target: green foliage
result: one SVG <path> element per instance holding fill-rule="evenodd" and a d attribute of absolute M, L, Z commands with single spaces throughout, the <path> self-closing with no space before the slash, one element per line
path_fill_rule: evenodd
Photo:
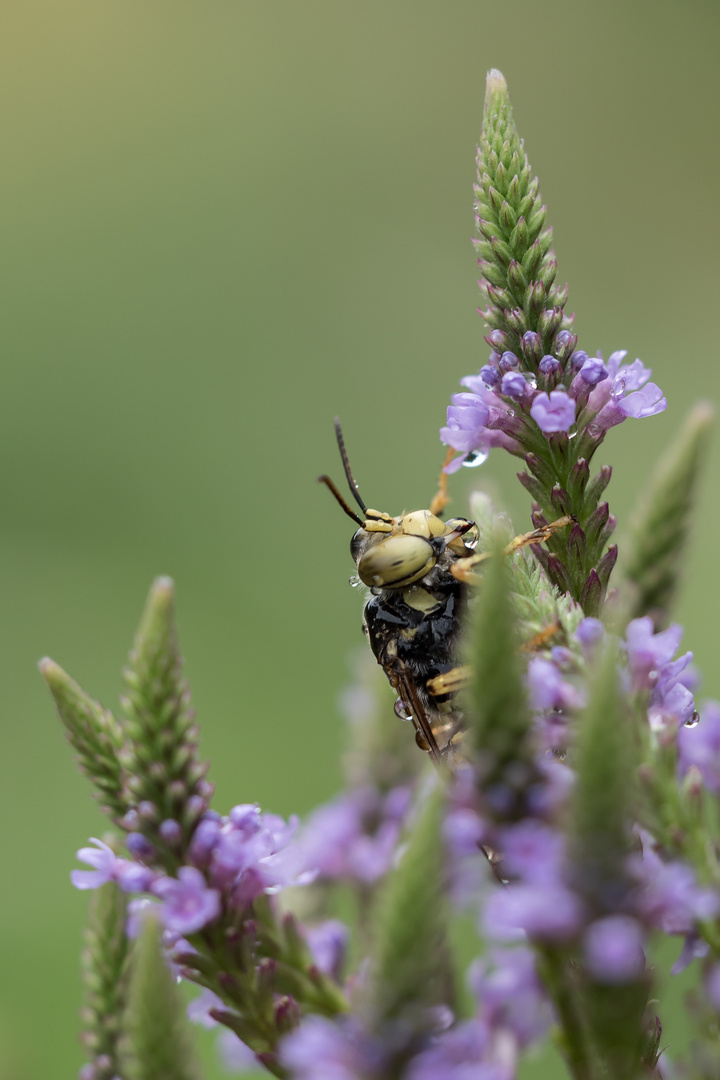
<path fill-rule="evenodd" d="M 597 661 L 588 705 L 580 719 L 579 744 L 575 758 L 576 782 L 569 815 L 572 885 L 595 919 L 623 912 L 625 903 L 633 885 L 627 865 L 633 842 L 632 829 L 638 802 L 634 781 L 638 749 L 635 725 L 618 687 L 617 648 L 609 643 Z M 642 1055 L 643 1021 L 650 989 L 649 976 L 644 972 L 628 982 L 611 985 L 596 981 L 586 972 L 577 980 L 584 1017 L 596 1058 L 614 1077 L 631 1079 L 637 1075 L 637 1064 Z"/>
<path fill-rule="evenodd" d="M 401 1021 L 417 1032 L 426 1031 L 429 1021 L 427 1009 L 442 1002 L 452 1004 L 452 995 L 448 995 L 450 965 L 447 938 L 447 902 L 441 829 L 444 806 L 444 792 L 438 780 L 429 792 L 408 837 L 398 865 L 390 874 L 379 900 L 375 920 L 375 939 L 372 953 L 371 980 L 366 1005 L 370 1027 L 380 1031 L 388 1022 Z"/>
<path fill-rule="evenodd" d="M 133 948 L 127 1007 L 124 1025 L 122 1076 L 128 1080 L 198 1080 L 200 1074 L 196 1065 L 183 1001 L 176 983 L 163 958 L 161 947 L 161 929 L 156 917 L 147 913 L 142 921 L 142 928 Z"/>
<path fill-rule="evenodd" d="M 184 678 L 176 631 L 173 582 L 168 578 L 158 578 L 151 588 L 124 674 L 126 692 L 122 702 L 126 718 L 124 725 L 126 738 L 123 761 L 128 774 L 128 787 L 135 805 L 142 802 L 154 806 L 154 821 L 144 823 L 152 829 L 163 819 L 178 820 L 188 836 L 205 806 L 202 797 L 199 806 L 188 804 L 188 799 L 204 790 L 203 780 L 207 767 L 199 762 L 197 754 L 198 731 L 189 704 L 189 690 Z"/>
<path fill-rule="evenodd" d="M 484 562 L 476 612 L 472 653 L 474 663 L 472 708 L 469 712 L 469 749 L 476 762 L 486 811 L 490 817 L 515 819 L 524 816 L 524 795 L 530 787 L 534 768 L 528 737 L 531 721 L 522 678 L 522 668 L 517 649 L 519 643 L 511 598 L 510 578 L 503 554 L 503 544 L 496 538 L 490 557 Z"/>
<path fill-rule="evenodd" d="M 505 80 L 499 70 L 488 73 L 484 116 L 477 158 L 478 183 L 475 188 L 477 224 L 482 238 L 475 242 L 488 306 L 482 315 L 491 327 L 505 331 L 510 336 L 507 347 L 519 353 L 521 336 L 528 330 L 540 332 L 543 348 L 536 358 L 535 366 L 544 353 L 550 352 L 555 333 L 564 325 L 569 325 L 562 312 L 567 296 L 567 288 L 560 289 L 554 284 L 557 270 L 554 254 L 550 249 L 552 230 L 545 227 L 546 211 L 514 121 Z"/>
<path fill-rule="evenodd" d="M 657 466 L 647 486 L 644 496 L 631 524 L 627 555 L 624 561 L 624 578 L 632 589 L 632 617 L 651 615 L 658 630 L 667 625 L 682 569 L 700 472 L 705 459 L 714 417 L 712 406 L 700 403 L 692 409 L 682 429 Z"/>
<path fill-rule="evenodd" d="M 112 713 L 92 698 L 51 659 L 45 658 L 39 662 L 39 668 L 50 690 L 70 741 L 75 751 L 79 767 L 95 787 L 95 794 L 102 808 L 115 820 L 121 819 L 128 807 L 123 788 L 123 772 L 120 761 L 120 751 L 123 745 L 123 732 Z"/>
<path fill-rule="evenodd" d="M 82 1041 L 87 1048 L 95 1068 L 95 1080 L 111 1080 L 120 1074 L 119 1047 L 127 993 L 127 974 L 130 946 L 125 930 L 127 915 L 127 898 L 115 883 L 107 883 L 91 894 L 89 916 L 82 959 L 85 1001 L 82 1011 L 83 1028 Z"/>
<path fill-rule="evenodd" d="M 598 916 L 617 910 L 630 886 L 624 863 L 630 851 L 632 813 L 638 808 L 634 786 L 635 764 L 638 750 L 636 734 L 618 685 L 616 648 L 608 646 L 604 656 L 598 658 L 589 703 L 579 720 L 579 743 L 574 760 L 577 777 L 569 822 L 572 852 L 571 862 L 576 869 L 575 886 Z"/>

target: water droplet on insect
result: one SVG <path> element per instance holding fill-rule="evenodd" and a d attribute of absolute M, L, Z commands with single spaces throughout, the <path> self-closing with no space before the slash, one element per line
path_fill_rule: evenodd
<path fill-rule="evenodd" d="M 569 439 L 573 439 L 577 435 L 578 431 L 578 427 L 577 423 L 572 423 L 568 429 L 567 435 Z"/>
<path fill-rule="evenodd" d="M 360 587 L 363 583 L 359 577 L 355 576 L 351 576 L 349 579 L 349 585 L 354 588 Z"/>
<path fill-rule="evenodd" d="M 489 450 L 478 450 L 472 451 L 465 456 L 462 463 L 464 467 L 476 467 L 485 463 L 489 456 Z"/>
<path fill-rule="evenodd" d="M 394 713 L 402 720 L 406 721 L 412 719 L 412 715 L 408 711 L 403 701 L 399 697 L 394 704 Z"/>
<path fill-rule="evenodd" d="M 684 726 L 687 728 L 691 728 L 696 726 L 699 722 L 700 716 L 697 710 L 694 710 L 690 718 L 685 722 Z"/>

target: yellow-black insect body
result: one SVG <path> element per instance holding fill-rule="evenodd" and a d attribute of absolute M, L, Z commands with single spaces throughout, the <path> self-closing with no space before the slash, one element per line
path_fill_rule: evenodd
<path fill-rule="evenodd" d="M 458 640 L 466 617 L 470 587 L 479 581 L 475 568 L 490 554 L 474 552 L 479 532 L 474 522 L 458 517 L 444 522 L 439 516 L 448 500 L 442 485 L 428 509 L 392 516 L 366 507 L 351 471 L 340 426 L 336 420 L 336 435 L 350 492 L 364 515 L 360 517 L 347 503 L 328 476 L 320 476 L 347 515 L 359 526 L 351 539 L 351 553 L 357 567 L 357 582 L 367 586 L 371 594 L 364 607 L 363 624 L 372 650 L 397 695 L 395 713 L 413 723 L 417 743 L 438 764 L 451 764 L 462 745 L 463 716 L 457 695 L 468 683 L 470 669 L 458 666 Z M 513 539 L 503 550 L 507 556 L 525 545 L 545 542 L 555 531 L 571 524 L 574 518 L 567 516 Z M 525 651 L 544 646 L 559 628 L 555 623 L 523 645 Z"/>
<path fill-rule="evenodd" d="M 439 764 L 452 758 L 462 727 L 462 713 L 458 707 L 456 690 L 432 694 L 427 683 L 457 669 L 457 641 L 466 611 L 468 592 L 467 581 L 451 572 L 460 560 L 471 558 L 479 534 L 473 522 L 458 517 L 444 522 L 430 509 L 414 511 L 395 517 L 365 507 L 350 469 L 339 425 L 335 426 L 349 487 L 364 516 L 360 518 L 347 504 L 328 477 L 321 476 L 347 514 L 360 526 L 351 539 L 351 553 L 356 565 L 358 579 L 371 590 L 363 613 L 363 625 L 373 652 L 397 694 L 396 713 L 414 724 L 416 741 Z"/>

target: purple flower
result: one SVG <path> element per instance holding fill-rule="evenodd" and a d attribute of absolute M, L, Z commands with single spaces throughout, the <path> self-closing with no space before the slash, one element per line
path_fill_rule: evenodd
<path fill-rule="evenodd" d="M 588 969 L 597 980 L 604 983 L 621 983 L 636 979 L 643 973 L 645 966 L 643 947 L 644 936 L 641 925 L 634 919 L 626 915 L 613 915 L 594 921 L 585 933 L 584 942 L 585 959 Z"/>
<path fill-rule="evenodd" d="M 77 859 L 95 868 L 94 870 L 86 871 L 75 869 L 71 871 L 70 875 L 72 884 L 79 889 L 91 889 L 98 888 L 114 879 L 117 865 L 121 861 L 110 847 L 97 838 L 90 838 L 96 848 L 83 848 L 78 850 L 76 854 Z"/>
<path fill-rule="evenodd" d="M 342 1020 L 336 1023 L 322 1017 L 311 1015 L 304 1019 L 298 1028 L 283 1039 L 281 1046 L 281 1061 L 290 1071 L 294 1080 L 360 1080 L 382 1065 L 384 1053 L 352 1019 Z"/>
<path fill-rule="evenodd" d="M 183 935 L 196 932 L 219 916 L 221 908 L 220 895 L 217 890 L 209 887 L 202 873 L 194 867 L 184 866 L 179 869 L 177 878 L 166 877 L 156 880 L 151 890 L 163 901 L 162 914 L 165 926 L 170 930 Z"/>
<path fill-rule="evenodd" d="M 561 366 L 560 362 L 554 357 L 550 355 L 544 355 L 540 361 L 539 366 L 539 371 L 546 376 L 557 373 L 560 370 Z"/>
<path fill-rule="evenodd" d="M 221 822 L 213 817 L 206 817 L 198 823 L 191 840 L 188 851 L 189 862 L 200 868 L 206 868 L 221 834 Z"/>
<path fill-rule="evenodd" d="M 347 926 L 337 919 L 330 919 L 316 926 L 306 928 L 305 933 L 308 944 L 314 960 L 319 970 L 333 977 L 336 981 L 340 982 L 345 961 L 349 937 L 349 932 Z"/>
<path fill-rule="evenodd" d="M 709 702 L 703 708 L 698 723 L 691 727 L 680 726 L 678 733 L 679 767 L 680 775 L 684 776 L 690 767 L 694 766 L 700 771 L 704 785 L 715 795 L 720 795 L 720 705 L 715 702 Z"/>
<path fill-rule="evenodd" d="M 517 367 L 519 363 L 518 357 L 512 351 L 506 351 L 502 353 L 498 366 L 500 370 L 506 372 L 510 369 L 513 369 Z"/>
<path fill-rule="evenodd" d="M 217 995 L 205 987 L 201 993 L 188 1004 L 186 1012 L 189 1020 L 205 1028 L 217 1027 L 218 1021 L 209 1015 L 209 1009 L 225 1009 L 225 1004 Z"/>
<path fill-rule="evenodd" d="M 117 860 L 114 877 L 121 889 L 126 892 L 148 892 L 158 875 L 149 868 L 133 862 L 122 860 Z"/>
<path fill-rule="evenodd" d="M 667 400 L 658 386 L 653 383 L 648 383 L 640 389 L 629 394 L 619 402 L 619 406 L 625 416 L 636 418 L 644 418 L 659 414 L 667 409 Z"/>
<path fill-rule="evenodd" d="M 623 350 L 612 353 L 607 362 L 609 377 L 595 386 L 588 400 L 588 407 L 596 414 L 588 429 L 592 436 L 597 437 L 629 416 L 639 418 L 655 415 L 667 408 L 667 402 L 657 386 L 648 382 L 652 371 L 644 367 L 640 360 L 636 360 L 630 365 L 621 365 L 627 353 Z"/>
<path fill-rule="evenodd" d="M 608 378 L 609 372 L 607 367 L 603 363 L 601 358 L 587 358 L 582 365 L 579 372 L 579 376 L 584 382 L 590 386 L 594 386 Z"/>
<path fill-rule="evenodd" d="M 522 398 L 527 393 L 529 386 L 525 378 L 521 372 L 509 371 L 502 376 L 501 387 L 502 394 L 518 400 Z"/>
<path fill-rule="evenodd" d="M 635 858 L 631 860 L 640 884 L 634 896 L 635 906 L 639 914 L 653 926 L 669 934 L 687 934 L 691 932 L 695 921 L 714 918 L 720 911 L 720 900 L 714 890 L 697 885 L 693 869 L 680 862 L 664 863 L 646 843 L 642 860 Z"/>
<path fill-rule="evenodd" d="M 691 931 L 685 938 L 682 949 L 677 959 L 671 969 L 671 974 L 677 974 L 685 970 L 694 959 L 698 958 L 702 959 L 708 954 L 710 947 L 706 941 L 698 936 L 695 931 Z"/>
<path fill-rule="evenodd" d="M 552 710 L 570 710 L 582 706 L 582 699 L 575 687 L 564 679 L 554 662 L 541 657 L 533 657 L 528 664 L 527 679 L 532 708 L 545 713 Z"/>
<path fill-rule="evenodd" d="M 601 620 L 591 617 L 585 617 L 578 625 L 576 632 L 576 637 L 583 649 L 590 650 L 603 639 L 605 632 L 605 628 Z"/>
<path fill-rule="evenodd" d="M 541 431 L 547 434 L 558 432 L 567 432 L 575 420 L 575 402 L 564 390 L 554 390 L 549 393 L 541 393 L 536 396 L 530 410 L 530 414 L 537 424 Z"/>
<path fill-rule="evenodd" d="M 655 634 L 652 618 L 648 616 L 631 621 L 626 630 L 626 639 L 629 667 L 635 689 L 650 689 L 656 684 L 660 668 L 671 661 L 682 639 L 683 630 L 680 625 L 674 624 L 664 631 Z"/>
<path fill-rule="evenodd" d="M 388 797 L 383 804 L 379 805 L 376 793 L 369 789 L 360 789 L 340 797 L 314 811 L 307 823 L 300 838 L 300 846 L 307 865 L 317 868 L 321 877 L 333 879 L 344 878 L 370 884 L 382 877 L 390 867 L 400 831 L 402 815 L 407 804 L 407 791 L 402 788 L 402 799 Z M 365 821 L 373 821 L 372 828 L 366 828 Z"/>
<path fill-rule="evenodd" d="M 485 436 L 485 426 L 489 417 L 489 411 L 487 406 L 477 395 L 454 395 L 453 399 L 462 398 L 464 403 L 449 406 L 447 412 L 447 427 L 441 428 L 440 435 L 441 441 L 459 451 L 467 452 L 481 447 Z"/>
<path fill-rule="evenodd" d="M 544 995 L 536 974 L 534 954 L 528 949 L 521 946 L 513 948 L 492 950 L 490 956 L 474 961 L 468 973 L 468 981 L 479 1003 L 481 1018 L 492 1031 L 511 1031 L 518 1046 L 524 1048 L 544 1034 L 552 1021 L 551 1009 Z"/>
<path fill-rule="evenodd" d="M 484 911 L 484 926 L 489 935 L 499 940 L 514 941 L 524 932 L 528 937 L 546 941 L 561 941 L 574 937 L 583 922 L 583 908 L 576 895 L 560 883 L 534 883 L 530 884 L 512 884 L 491 894 Z"/>
<path fill-rule="evenodd" d="M 512 1080 L 514 1069 L 509 1061 L 503 1059 L 501 1054 L 496 1052 L 484 1023 L 472 1020 L 460 1024 L 437 1037 L 436 1042 L 416 1057 L 403 1075 L 409 1080 Z"/>
<path fill-rule="evenodd" d="M 497 367 L 489 364 L 483 366 L 480 371 L 480 376 L 485 384 L 490 388 L 492 388 L 498 384 L 500 377 Z"/>
<path fill-rule="evenodd" d="M 527 883 L 555 884 L 560 882 L 565 851 L 565 840 L 562 834 L 547 825 L 532 819 L 527 819 L 499 831 L 498 846 L 503 854 L 501 869 L 504 877 L 518 878 Z"/>

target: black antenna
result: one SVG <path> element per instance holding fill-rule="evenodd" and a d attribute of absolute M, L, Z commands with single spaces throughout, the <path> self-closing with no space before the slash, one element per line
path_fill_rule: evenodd
<path fill-rule="evenodd" d="M 341 426 L 338 418 L 335 418 L 334 423 L 337 441 L 340 451 L 346 477 L 352 494 L 358 504 L 364 513 L 367 514 L 367 507 L 360 495 L 356 481 L 354 479 L 350 466 L 344 442 Z"/>
<path fill-rule="evenodd" d="M 362 527 L 364 523 L 360 518 L 350 507 L 346 502 L 330 478 L 326 475 L 318 476 L 318 482 L 324 483 L 329 489 L 346 514 L 353 519 L 356 523 Z"/>

